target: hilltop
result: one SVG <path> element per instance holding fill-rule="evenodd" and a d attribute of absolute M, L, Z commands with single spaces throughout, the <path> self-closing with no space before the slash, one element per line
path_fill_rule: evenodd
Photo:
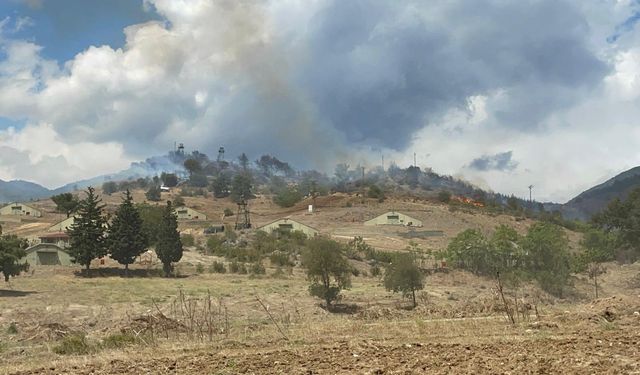
<path fill-rule="evenodd" d="M 640 187 L 640 167 L 636 167 L 617 175 L 610 179 L 585 191 L 561 206 L 561 212 L 566 218 L 573 219 L 587 220 L 596 213 L 605 208 L 610 201 L 616 198 L 625 199 L 629 192 L 636 188 Z"/>

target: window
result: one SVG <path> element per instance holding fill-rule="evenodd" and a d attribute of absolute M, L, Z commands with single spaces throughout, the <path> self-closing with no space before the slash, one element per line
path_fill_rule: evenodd
<path fill-rule="evenodd" d="M 389 220 L 399 220 L 399 215 L 388 215 L 387 218 Z"/>

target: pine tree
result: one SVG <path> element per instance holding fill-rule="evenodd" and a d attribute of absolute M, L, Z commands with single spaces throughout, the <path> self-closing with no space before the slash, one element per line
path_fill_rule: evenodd
<path fill-rule="evenodd" d="M 172 263 L 177 262 L 182 258 L 183 248 L 179 233 L 177 227 L 177 217 L 173 211 L 173 207 L 170 201 L 168 201 L 163 216 L 158 236 L 158 240 L 156 246 L 156 254 L 163 264 L 163 269 L 166 277 L 168 278 L 173 268 Z"/>
<path fill-rule="evenodd" d="M 70 238 L 70 246 L 69 251 L 73 262 L 85 266 L 87 276 L 89 276 L 91 260 L 102 257 L 107 254 L 107 250 L 105 238 L 105 227 L 106 221 L 103 215 L 104 206 L 101 200 L 95 193 L 95 188 L 89 187 L 86 192 L 86 198 L 80 201 L 74 222 L 68 230 Z"/>
<path fill-rule="evenodd" d="M 21 259 L 26 256 L 25 247 L 26 249 L 26 241 L 21 239 L 14 235 L 6 235 L 0 237 L 0 273 L 3 274 L 5 282 L 8 282 L 10 277 L 18 275 L 23 271 L 27 271 L 29 266 L 28 262 L 20 263 Z M 0 235 L 2 234 L 2 230 L 0 226 Z"/>
<path fill-rule="evenodd" d="M 123 200 L 116 212 L 108 231 L 107 243 L 111 257 L 112 258 L 125 266 L 125 276 L 128 276 L 128 272 L 129 264 L 133 263 L 136 257 L 143 253 L 148 245 L 148 240 L 146 234 L 142 229 L 142 220 L 138 211 L 134 205 L 130 191 L 126 190 L 123 197 Z"/>

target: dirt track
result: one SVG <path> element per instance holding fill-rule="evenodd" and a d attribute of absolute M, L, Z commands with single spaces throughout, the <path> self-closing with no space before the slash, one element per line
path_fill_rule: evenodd
<path fill-rule="evenodd" d="M 551 338 L 489 343 L 465 344 L 440 344 L 414 343 L 388 345 L 377 342 L 340 342 L 329 346 L 317 345 L 294 347 L 290 349 L 275 349 L 259 350 L 249 349 L 214 352 L 198 351 L 186 354 L 184 352 L 162 355 L 153 360 L 117 359 L 109 362 L 62 367 L 44 368 L 19 374 L 215 374 L 251 373 L 306 374 L 359 373 L 374 374 L 425 373 L 433 374 L 464 373 L 523 373 L 640 374 L 640 333 L 617 330 L 593 336 L 587 333 L 566 338 Z"/>

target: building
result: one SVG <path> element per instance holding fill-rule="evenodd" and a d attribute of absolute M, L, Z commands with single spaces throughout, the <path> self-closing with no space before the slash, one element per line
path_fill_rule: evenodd
<path fill-rule="evenodd" d="M 186 207 L 179 207 L 174 210 L 174 212 L 179 220 L 207 220 L 207 216 L 204 214 L 193 209 Z"/>
<path fill-rule="evenodd" d="M 55 224 L 48 229 L 47 228 L 47 232 L 66 232 L 73 224 L 75 220 L 75 216 L 72 216 L 62 221 Z"/>
<path fill-rule="evenodd" d="M 66 233 L 60 232 L 55 233 L 48 233 L 39 237 L 38 242 L 34 245 L 26 249 L 26 256 L 21 260 L 22 262 L 27 261 L 31 266 L 50 265 L 61 265 L 68 266 L 72 265 L 72 260 L 67 250 L 69 246 L 69 237 Z"/>
<path fill-rule="evenodd" d="M 319 234 L 319 231 L 311 227 L 288 218 L 284 218 L 272 222 L 262 226 L 257 229 L 268 233 L 281 232 L 286 232 L 297 231 L 305 233 L 309 237 L 313 237 Z"/>
<path fill-rule="evenodd" d="M 0 215 L 26 216 L 29 217 L 41 217 L 42 215 L 41 211 L 27 205 L 13 202 L 1 208 L 0 209 Z"/>
<path fill-rule="evenodd" d="M 372 219 L 365 222 L 364 225 L 400 225 L 414 227 L 422 227 L 422 221 L 401 213 L 391 211 L 376 217 Z"/>

